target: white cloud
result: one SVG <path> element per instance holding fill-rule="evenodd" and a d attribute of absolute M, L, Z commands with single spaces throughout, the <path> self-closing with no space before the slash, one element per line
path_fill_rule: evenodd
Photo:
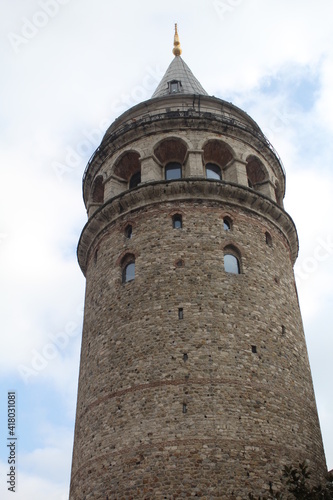
<path fill-rule="evenodd" d="M 14 497 L 18 500 L 68 500 L 68 484 L 65 482 L 54 482 L 51 480 L 45 479 L 37 474 L 32 473 L 28 473 L 18 471 L 15 493 L 8 491 L 7 481 L 2 480 L 0 483 L 0 495 L 3 500 L 10 500 Z M 4 479 L 8 472 L 8 467 L 6 464 L 0 463 L 0 470 L 1 478 Z M 52 467 L 52 463 L 50 463 L 50 468 Z M 48 459 L 51 457 L 43 457 Z"/>

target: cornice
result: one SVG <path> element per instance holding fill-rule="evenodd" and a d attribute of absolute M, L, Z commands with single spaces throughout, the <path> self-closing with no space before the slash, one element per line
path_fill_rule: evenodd
<path fill-rule="evenodd" d="M 202 200 L 228 204 L 264 217 L 276 227 L 284 236 L 289 247 L 292 264 L 294 264 L 298 254 L 298 238 L 294 222 L 286 212 L 269 198 L 249 188 L 234 183 L 197 178 L 190 178 L 174 181 L 157 181 L 140 185 L 134 189 L 126 191 L 109 200 L 96 211 L 89 219 L 82 231 L 77 250 L 78 259 L 82 272 L 86 275 L 87 265 L 91 250 L 99 240 L 108 230 L 109 226 L 119 218 L 144 207 L 176 201 L 191 201 Z"/>

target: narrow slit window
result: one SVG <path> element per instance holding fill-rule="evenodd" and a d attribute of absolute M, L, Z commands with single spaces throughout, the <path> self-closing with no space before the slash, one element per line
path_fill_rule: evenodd
<path fill-rule="evenodd" d="M 176 229 L 181 229 L 182 227 L 182 216 L 179 214 L 175 214 L 172 219 L 173 223 L 173 228 Z"/>
<path fill-rule="evenodd" d="M 271 235 L 267 232 L 265 234 L 265 238 L 266 244 L 270 247 L 272 247 L 272 239 Z"/>
<path fill-rule="evenodd" d="M 183 308 L 179 308 L 178 311 L 178 316 L 179 320 L 182 320 L 184 316 L 183 315 Z"/>
<path fill-rule="evenodd" d="M 252 353 L 257 353 L 257 347 L 254 345 L 250 346 L 252 347 Z"/>
<path fill-rule="evenodd" d="M 223 227 L 225 231 L 230 231 L 231 229 L 231 222 L 229 218 L 224 218 L 223 221 Z"/>
<path fill-rule="evenodd" d="M 185 414 L 187 411 L 187 404 L 185 403 L 183 403 L 183 413 Z"/>
<path fill-rule="evenodd" d="M 125 229 L 125 234 L 126 238 L 131 239 L 132 237 L 132 225 L 127 225 Z"/>
<path fill-rule="evenodd" d="M 135 279 L 135 262 L 129 262 L 124 268 L 122 272 L 122 282 L 125 283 L 131 281 Z"/>

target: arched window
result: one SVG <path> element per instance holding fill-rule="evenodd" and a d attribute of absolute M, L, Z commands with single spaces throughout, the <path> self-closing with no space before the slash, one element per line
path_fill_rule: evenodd
<path fill-rule="evenodd" d="M 228 217 L 224 217 L 223 222 L 223 227 L 225 231 L 230 231 L 232 226 L 232 223 L 230 218 Z"/>
<path fill-rule="evenodd" d="M 206 178 L 209 179 L 221 180 L 222 179 L 221 170 L 219 166 L 213 163 L 207 163 L 206 166 Z"/>
<path fill-rule="evenodd" d="M 128 224 L 125 229 L 125 234 L 126 238 L 130 239 L 131 237 L 132 239 L 132 225 Z"/>
<path fill-rule="evenodd" d="M 133 260 L 125 265 L 122 272 L 122 283 L 125 283 L 131 281 L 135 279 L 135 261 Z"/>
<path fill-rule="evenodd" d="M 253 156 L 249 156 L 247 160 L 246 169 L 248 180 L 248 186 L 253 189 L 256 189 L 257 184 L 264 182 L 268 177 L 267 169 L 259 159 Z"/>
<path fill-rule="evenodd" d="M 137 172 L 131 176 L 129 183 L 129 189 L 132 189 L 138 186 L 141 182 L 141 172 Z"/>
<path fill-rule="evenodd" d="M 265 232 L 265 238 L 266 244 L 270 247 L 272 247 L 272 238 L 270 234 L 271 233 Z"/>
<path fill-rule="evenodd" d="M 240 254 L 237 248 L 232 245 L 227 245 L 224 249 L 224 266 L 225 272 L 235 274 L 240 274 L 241 272 L 240 259 Z"/>
<path fill-rule="evenodd" d="M 182 178 L 182 171 L 181 164 L 177 162 L 169 162 L 165 167 L 165 179 L 168 180 L 178 179 Z"/>
<path fill-rule="evenodd" d="M 136 178 L 141 178 L 139 177 L 141 170 L 140 154 L 135 151 L 130 150 L 124 152 L 116 161 L 114 167 L 113 165 L 112 173 L 116 176 L 123 180 L 127 183 L 129 189 L 134 188 L 141 181 L 135 181 Z M 136 173 L 138 175 L 135 179 Z"/>
<path fill-rule="evenodd" d="M 224 268 L 227 273 L 240 274 L 240 266 L 238 258 L 235 255 L 227 253 L 224 256 Z"/>
<path fill-rule="evenodd" d="M 177 229 L 181 229 L 182 227 L 182 216 L 179 214 L 175 214 L 172 218 L 173 228 Z"/>
<path fill-rule="evenodd" d="M 230 146 L 222 141 L 213 139 L 208 141 L 203 147 L 203 157 L 204 163 L 206 167 L 212 165 L 215 175 L 219 173 L 215 169 L 216 165 L 222 170 L 233 160 L 234 154 Z M 208 178 L 212 178 L 217 179 L 217 177 L 207 177 Z"/>

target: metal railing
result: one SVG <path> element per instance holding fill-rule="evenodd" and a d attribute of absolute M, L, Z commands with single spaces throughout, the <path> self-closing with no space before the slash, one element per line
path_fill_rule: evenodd
<path fill-rule="evenodd" d="M 180 110 L 154 113 L 147 113 L 139 119 L 132 119 L 119 126 L 104 139 L 99 147 L 98 147 L 89 160 L 83 175 L 83 185 L 86 179 L 87 173 L 93 161 L 99 157 L 102 163 L 108 155 L 104 153 L 113 141 L 125 133 L 138 127 L 150 124 L 167 119 L 189 119 L 193 118 L 198 119 L 207 119 L 214 120 L 226 127 L 238 128 L 251 134 L 271 150 L 278 160 L 285 176 L 285 170 L 281 158 L 266 136 L 262 132 L 259 128 L 252 127 L 248 124 L 229 116 L 225 114 L 218 114 L 206 111 L 197 111 L 193 109 L 184 111 Z"/>

